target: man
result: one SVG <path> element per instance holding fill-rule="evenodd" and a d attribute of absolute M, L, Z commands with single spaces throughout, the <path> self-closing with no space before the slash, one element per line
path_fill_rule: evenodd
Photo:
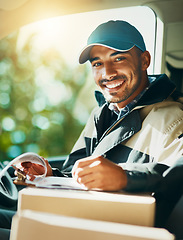
<path fill-rule="evenodd" d="M 123 21 L 110 21 L 100 25 L 90 36 L 88 40 L 88 44 L 81 53 L 79 61 L 82 64 L 89 60 L 91 63 L 94 79 L 100 90 L 95 93 L 99 106 L 92 113 L 84 129 L 67 160 L 65 162 L 61 172 L 56 169 L 52 169 L 48 163 L 48 175 L 63 176 L 71 176 L 88 189 L 108 191 L 117 191 L 122 189 L 128 191 L 149 191 L 156 192 L 159 197 L 161 191 L 160 184 L 178 161 L 182 162 L 183 146 L 183 105 L 180 101 L 179 95 L 175 90 L 175 85 L 170 81 L 166 75 L 150 76 L 147 75 L 147 69 L 150 63 L 150 55 L 146 48 L 143 38 L 137 29 L 128 23 Z M 33 164 L 28 166 L 24 165 L 24 171 L 28 171 L 34 174 L 39 174 L 40 170 L 38 165 Z"/>
<path fill-rule="evenodd" d="M 182 157 L 183 151 L 183 107 L 180 102 L 174 101 L 177 96 L 175 89 L 175 85 L 170 81 L 166 75 L 150 76 L 147 75 L 147 69 L 150 63 L 150 54 L 146 49 L 144 41 L 138 30 L 128 23 L 123 21 L 111 21 L 102 24 L 93 32 L 89 38 L 87 47 L 82 51 L 79 61 L 83 63 L 90 60 L 95 81 L 102 93 L 95 93 L 99 106 L 92 114 L 83 132 L 74 147 L 68 159 L 64 164 L 63 169 L 65 173 L 72 172 L 72 176 L 80 183 L 90 189 L 113 190 L 113 191 L 123 189 L 130 191 L 154 191 L 157 185 L 162 177 L 162 173 L 178 159 Z"/>

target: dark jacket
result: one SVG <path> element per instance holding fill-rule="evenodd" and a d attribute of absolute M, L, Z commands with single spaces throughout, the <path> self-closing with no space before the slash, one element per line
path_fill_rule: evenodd
<path fill-rule="evenodd" d="M 92 155 L 102 155 L 113 162 L 122 166 L 126 172 L 128 178 L 127 191 L 153 191 L 162 177 L 163 172 L 169 168 L 172 164 L 182 156 L 183 152 L 183 104 L 179 101 L 177 92 L 175 90 L 175 86 L 165 74 L 154 76 L 157 79 L 151 84 L 149 89 L 144 94 L 133 107 L 125 116 L 118 118 L 116 114 L 108 108 L 108 104 L 100 93 L 96 95 L 99 105 L 92 113 L 85 127 L 68 158 L 63 165 L 63 173 L 70 176 L 72 168 L 76 160 Z"/>

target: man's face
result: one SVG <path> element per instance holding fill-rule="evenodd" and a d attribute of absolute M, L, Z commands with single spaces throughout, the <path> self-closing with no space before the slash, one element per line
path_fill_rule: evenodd
<path fill-rule="evenodd" d="M 96 84 L 99 86 L 104 96 L 108 102 L 116 103 L 120 109 L 130 102 L 148 85 L 147 81 L 146 68 L 142 62 L 142 56 L 144 53 L 141 54 L 137 48 L 135 47 L 130 50 L 126 52 L 121 52 L 102 46 L 95 46 L 91 49 L 90 56 L 90 60 Z"/>

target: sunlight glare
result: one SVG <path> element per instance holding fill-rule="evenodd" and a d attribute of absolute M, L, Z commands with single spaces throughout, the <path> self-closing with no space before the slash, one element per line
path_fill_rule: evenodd
<path fill-rule="evenodd" d="M 56 48 L 64 57 L 68 63 L 73 64 L 78 64 L 78 58 L 79 54 L 86 44 L 88 37 L 93 30 L 100 24 L 107 21 L 121 19 L 129 22 L 137 27 L 144 37 L 147 48 L 150 52 L 153 59 L 154 47 L 155 25 L 155 17 L 153 12 L 150 8 L 146 7 L 130 7 L 128 8 L 123 8 L 113 9 L 98 11 L 76 14 L 63 16 L 37 22 L 21 28 L 19 38 L 18 44 L 18 48 L 21 48 L 25 43 L 27 39 L 32 33 L 36 33 L 36 37 L 34 39 L 33 47 L 40 51 L 43 51 L 51 47 Z M 152 72 L 152 68 L 151 65 L 149 71 Z"/>

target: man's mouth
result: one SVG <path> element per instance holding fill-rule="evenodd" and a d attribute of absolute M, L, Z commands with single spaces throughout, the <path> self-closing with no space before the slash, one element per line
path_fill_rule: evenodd
<path fill-rule="evenodd" d="M 118 87 L 122 85 L 124 81 L 122 82 L 115 82 L 117 83 L 113 82 L 109 82 L 106 84 L 104 84 L 106 87 L 110 89 Z"/>
<path fill-rule="evenodd" d="M 110 91 L 116 91 L 121 88 L 122 85 L 124 84 L 125 80 L 120 81 L 118 80 L 114 80 L 116 81 L 111 81 L 103 83 L 103 86 L 109 90 Z"/>

